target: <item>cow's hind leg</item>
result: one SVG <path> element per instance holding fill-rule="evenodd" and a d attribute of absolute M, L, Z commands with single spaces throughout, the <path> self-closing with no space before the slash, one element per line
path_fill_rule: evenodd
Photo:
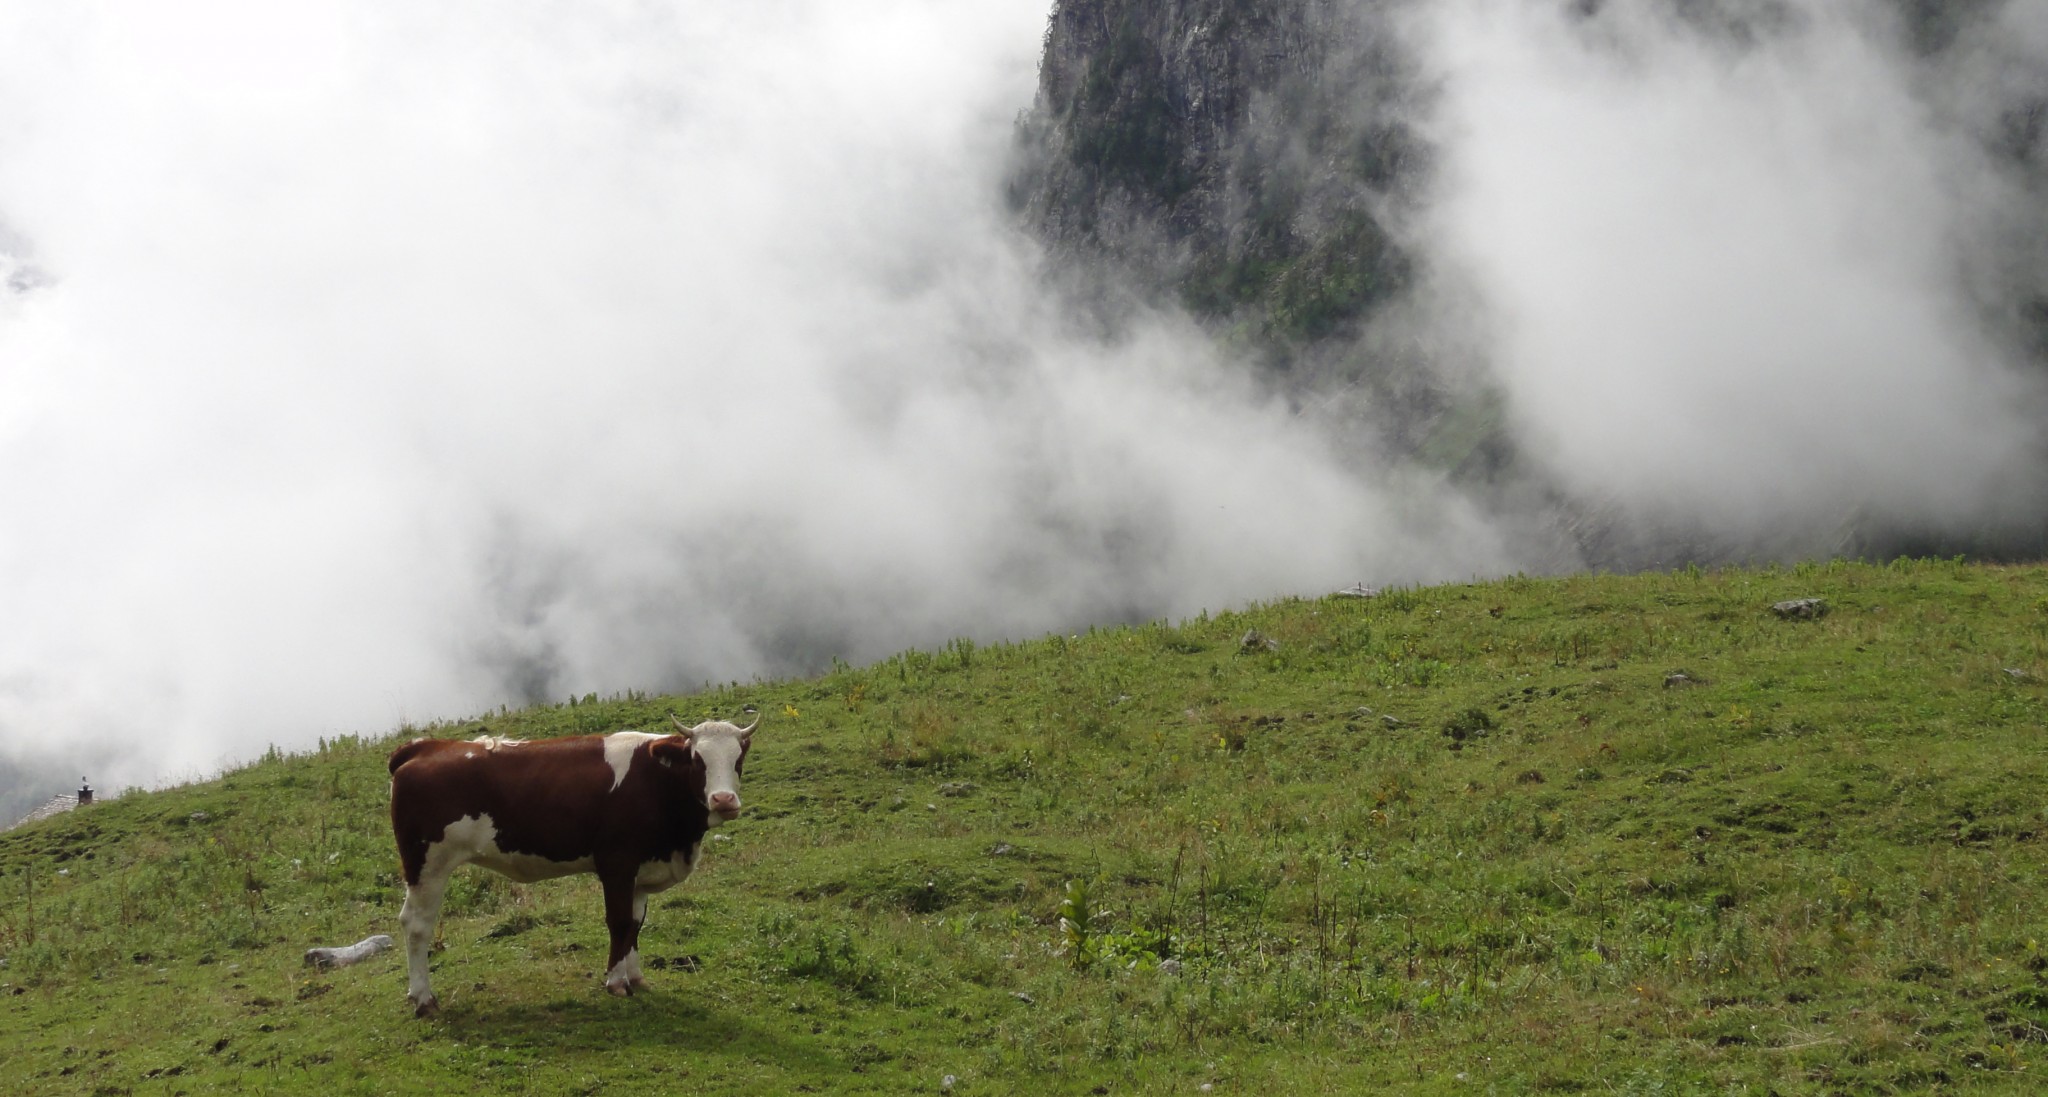
<path fill-rule="evenodd" d="M 439 1004 L 430 987 L 429 974 L 429 956 L 451 868 L 445 865 L 435 865 L 430 858 L 420 873 L 417 882 L 408 883 L 405 900 L 400 915 L 400 922 L 405 938 L 408 967 L 408 997 L 415 1007 L 417 1016 L 426 1017 L 438 1012 Z"/>
<path fill-rule="evenodd" d="M 626 996 L 647 985 L 640 969 L 636 938 L 646 910 L 646 897 L 637 894 L 633 874 L 621 875 L 608 874 L 602 877 L 607 923 L 611 943 L 605 987 L 613 995 Z"/>

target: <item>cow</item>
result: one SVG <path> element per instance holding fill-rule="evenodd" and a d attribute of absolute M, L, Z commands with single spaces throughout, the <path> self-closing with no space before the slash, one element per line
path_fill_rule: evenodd
<path fill-rule="evenodd" d="M 755 727 L 714 720 L 690 727 L 671 715 L 678 733 L 621 732 L 531 742 L 485 735 L 471 740 L 414 739 L 391 754 L 391 815 L 406 892 L 400 920 L 407 952 L 409 1000 L 422 1018 L 440 1010 L 429 983 L 429 955 L 449 875 L 461 865 L 475 863 L 521 883 L 594 872 L 602 885 L 611 947 L 603 986 L 613 995 L 626 996 L 645 986 L 636 945 L 650 895 L 680 884 L 695 869 L 706 833 L 740 814 L 739 780 Z"/>

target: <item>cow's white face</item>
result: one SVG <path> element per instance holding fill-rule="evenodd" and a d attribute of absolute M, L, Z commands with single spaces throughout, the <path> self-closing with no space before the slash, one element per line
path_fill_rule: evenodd
<path fill-rule="evenodd" d="M 711 721 L 683 730 L 689 738 L 691 751 L 704 765 L 706 806 L 711 827 L 735 818 L 741 813 L 742 803 L 739 794 L 739 783 L 752 733 L 758 721 L 743 728 L 723 721 Z"/>

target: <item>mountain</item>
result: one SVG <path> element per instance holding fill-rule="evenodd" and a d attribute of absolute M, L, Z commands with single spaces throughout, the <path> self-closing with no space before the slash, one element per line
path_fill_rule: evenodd
<path fill-rule="evenodd" d="M 1572 549 L 1563 565 L 1628 568 L 1706 561 L 1942 551 L 2010 558 L 2048 554 L 2048 461 L 2037 444 L 2000 483 L 1958 486 L 1999 498 L 1962 517 L 1929 506 L 1892 506 L 1881 483 L 1756 528 L 1696 509 L 1644 504 L 1560 465 L 1542 431 L 1527 429 L 1528 392 L 1481 336 L 1483 295 L 1441 240 L 1446 165 L 1445 62 L 1429 54 L 1423 6 L 1373 0 L 1058 0 L 1048 22 L 1035 101 L 1021 118 L 1010 198 L 1020 220 L 1048 249 L 1057 277 L 1076 283 L 1075 304 L 1111 328 L 1144 309 L 1185 309 L 1311 421 L 1358 448 L 1361 461 L 1438 470 L 1504 518 L 1556 528 Z M 1953 175 L 1988 196 L 1980 203 L 1958 202 L 1951 254 L 1909 276 L 1933 310 L 1964 314 L 1936 338 L 1958 360 L 1994 355 L 2036 393 L 2048 374 L 2048 261 L 2048 21 L 2003 0 L 1900 0 L 1847 14 L 1810 3 L 1677 0 L 1638 6 L 1584 0 L 1562 22 L 1587 56 L 1698 63 L 1730 72 L 1716 93 L 1743 86 L 1743 65 L 1797 64 L 1816 42 L 1853 36 L 1931 133 L 1952 134 Z M 1850 372 L 1859 348 L 1800 348 L 1815 371 Z M 1692 379 L 1680 374 L 1646 387 L 1665 402 L 1685 402 Z M 1828 475 L 1816 466 L 1759 475 L 1796 479 Z M 1622 396 L 1601 394 L 1622 419 L 1639 409 Z M 1836 460 L 1843 447 L 1815 444 L 1815 463 Z M 1708 324 L 1720 302 L 1705 296 L 1694 310 Z M 1844 174 L 1839 202 L 1852 203 L 1859 184 Z M 1686 322 L 1670 322 L 1673 344 L 1690 337 Z M 1727 135 L 1701 132 L 1693 143 L 1710 148 Z M 1882 219 L 1853 227 L 1883 234 Z M 1683 222 L 1682 202 L 1664 216 Z M 1882 314 L 1875 299 L 1854 307 Z"/>
<path fill-rule="evenodd" d="M 1289 368 L 1308 344 L 1356 333 L 1359 324 L 1406 283 L 1412 262 L 1388 230 L 1393 210 L 1426 162 L 1426 150 L 1401 115 L 1411 80 L 1375 5 L 1346 5 L 1284 0 L 1062 0 L 1049 20 L 1036 102 L 1020 125 L 1021 161 L 1012 196 L 1029 226 L 1059 254 L 1079 262 L 1104 262 L 1145 293 L 1182 304 L 1202 318 L 1242 326 L 1275 368 Z"/>

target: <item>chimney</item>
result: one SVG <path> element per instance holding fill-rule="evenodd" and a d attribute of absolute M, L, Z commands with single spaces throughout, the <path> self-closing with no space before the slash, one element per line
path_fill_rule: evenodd
<path fill-rule="evenodd" d="M 80 807 L 91 803 L 93 799 L 93 790 L 83 777 L 77 796 L 77 802 Z"/>

